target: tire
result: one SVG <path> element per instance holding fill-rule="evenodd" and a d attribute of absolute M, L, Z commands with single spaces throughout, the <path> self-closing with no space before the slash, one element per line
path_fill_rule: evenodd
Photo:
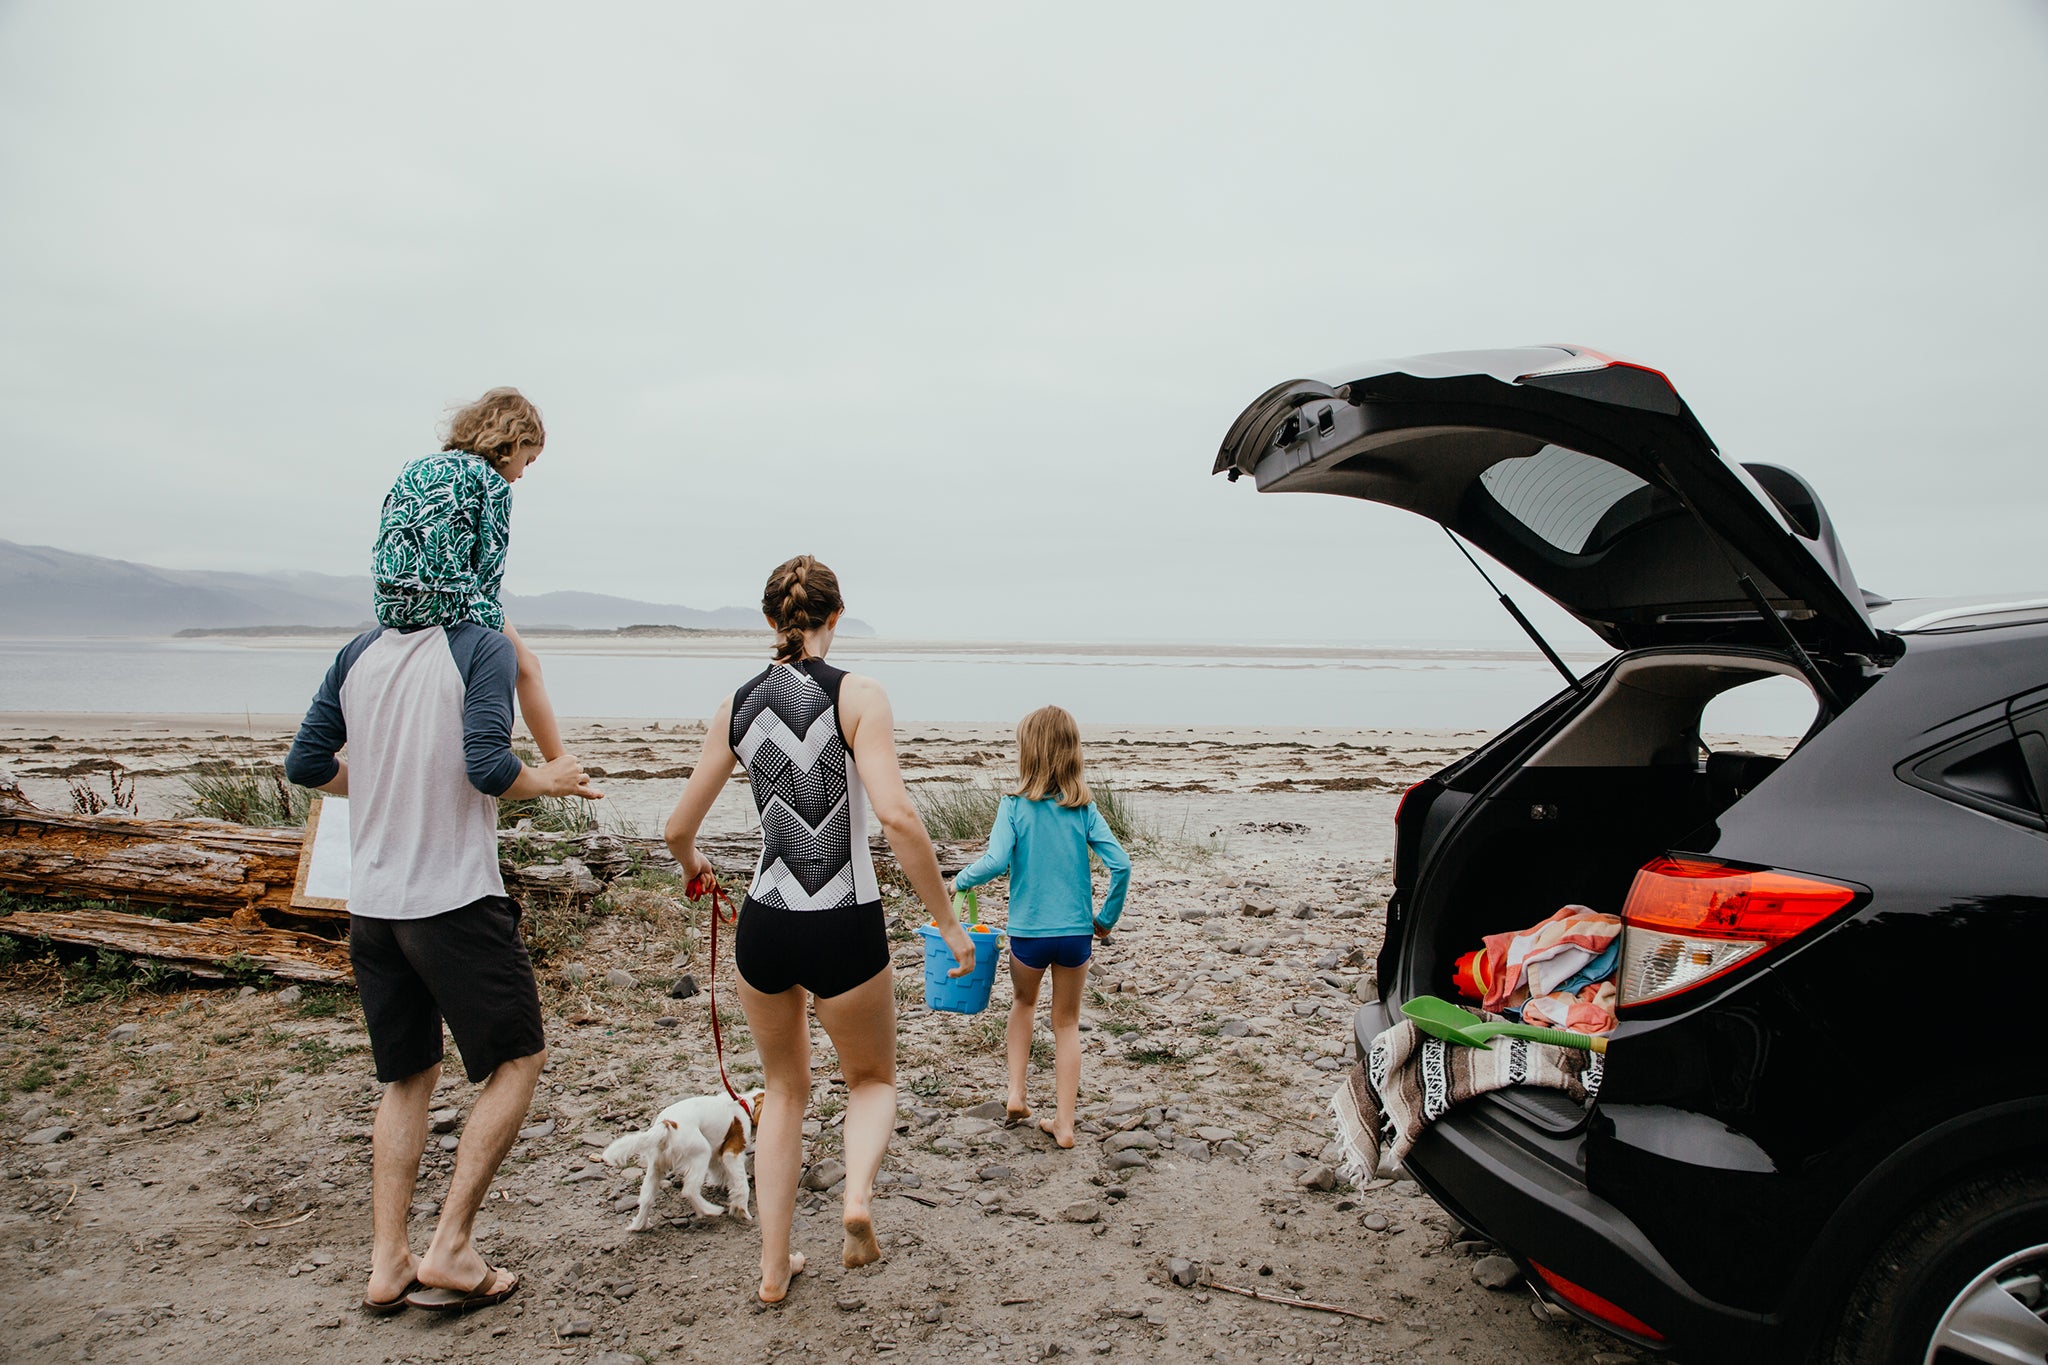
<path fill-rule="evenodd" d="M 2048 1259 L 2048 1169 L 2029 1168 L 1976 1177 L 1956 1185 L 1917 1209 L 1879 1248 L 1848 1295 L 1840 1323 L 1815 1359 L 1827 1365 L 1916 1365 L 2048 1358 L 2048 1277 Z M 1985 1352 L 1934 1351 L 1937 1333 L 1951 1343 L 1955 1332 L 1985 1320 L 1979 1315 L 1985 1308 L 2003 1312 L 2010 1326 L 1994 1325 L 1993 1336 L 2026 1340 L 2037 1354 L 2007 1357 Z M 2016 1311 L 2023 1308 L 2042 1320 L 2037 1338 Z"/>

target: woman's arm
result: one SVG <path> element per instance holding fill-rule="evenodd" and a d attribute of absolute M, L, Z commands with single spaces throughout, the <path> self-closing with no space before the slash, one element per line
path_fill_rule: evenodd
<path fill-rule="evenodd" d="M 855 764 L 873 811 L 900 866 L 959 965 L 947 973 L 956 978 L 972 971 L 976 952 L 970 937 L 961 927 L 951 905 L 930 838 L 904 784 L 893 743 L 893 712 L 883 688 L 871 679 L 850 674 L 841 681 L 838 709 L 843 729 L 852 748 Z"/>
<path fill-rule="evenodd" d="M 1000 801 L 991 829 L 985 854 L 954 877 L 955 892 L 972 889 L 1008 872 L 1014 856 L 1015 836 L 1013 821 L 1014 797 L 1005 795 Z"/>
<path fill-rule="evenodd" d="M 695 849 L 696 836 L 720 791 L 730 777 L 738 761 L 730 745 L 731 699 L 728 695 L 711 718 L 697 764 L 678 802 L 664 824 L 663 839 L 688 879 L 716 873 L 709 861 Z"/>
<path fill-rule="evenodd" d="M 1096 806 L 1092 802 L 1088 808 L 1089 825 L 1088 838 L 1089 847 L 1102 861 L 1110 874 L 1110 886 L 1101 910 L 1094 917 L 1097 934 L 1105 936 L 1115 926 L 1122 912 L 1128 887 L 1131 866 L 1128 856 Z"/>

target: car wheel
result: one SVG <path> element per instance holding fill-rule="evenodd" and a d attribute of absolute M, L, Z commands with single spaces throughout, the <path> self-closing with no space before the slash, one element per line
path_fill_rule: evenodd
<path fill-rule="evenodd" d="M 1850 1293 L 1842 1320 L 1820 1358 L 1835 1365 L 1961 1365 L 1965 1362 L 1989 1362 L 1995 1365 L 2039 1365 L 2048 1360 L 2048 1171 L 2024 1171 L 1977 1178 L 1958 1185 L 1919 1209 L 1883 1245 Z"/>

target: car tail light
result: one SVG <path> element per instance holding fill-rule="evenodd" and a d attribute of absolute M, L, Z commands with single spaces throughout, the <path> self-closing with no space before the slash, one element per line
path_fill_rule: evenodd
<path fill-rule="evenodd" d="M 1601 1296 L 1569 1280 L 1538 1263 L 1531 1261 L 1530 1266 L 1559 1297 L 1602 1322 L 1651 1341 L 1663 1341 L 1664 1336 L 1638 1318 Z"/>
<path fill-rule="evenodd" d="M 1639 1005 L 1695 987 L 1812 929 L 1854 899 L 1857 889 L 1783 871 L 1737 867 L 1708 860 L 1659 856 L 1638 871 L 1623 910 L 1624 930 L 1618 993 L 1620 1006 Z"/>
<path fill-rule="evenodd" d="M 1402 823 L 1409 800 L 1418 790 L 1426 784 L 1426 780 L 1413 784 L 1404 791 L 1396 809 L 1395 822 L 1398 828 Z"/>

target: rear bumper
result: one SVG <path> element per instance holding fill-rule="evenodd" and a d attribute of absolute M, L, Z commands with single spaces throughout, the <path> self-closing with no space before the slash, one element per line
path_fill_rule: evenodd
<path fill-rule="evenodd" d="M 1445 1209 L 1526 1264 L 1534 1262 L 1616 1305 L 1660 1334 L 1661 1341 L 1631 1334 L 1559 1298 L 1532 1272 L 1530 1282 L 1545 1298 L 1645 1350 L 1682 1351 L 1689 1361 L 1741 1360 L 1747 1365 L 1787 1355 L 1790 1346 L 1777 1318 L 1727 1306 L 1698 1294 L 1629 1216 L 1588 1190 L 1583 1173 L 1583 1135 L 1554 1136 L 1540 1132 L 1503 1106 L 1483 1099 L 1459 1107 L 1426 1130 L 1404 1163 L 1408 1171 Z M 1381 1006 L 1368 1004 L 1356 1018 L 1362 1051 L 1386 1023 Z"/>

